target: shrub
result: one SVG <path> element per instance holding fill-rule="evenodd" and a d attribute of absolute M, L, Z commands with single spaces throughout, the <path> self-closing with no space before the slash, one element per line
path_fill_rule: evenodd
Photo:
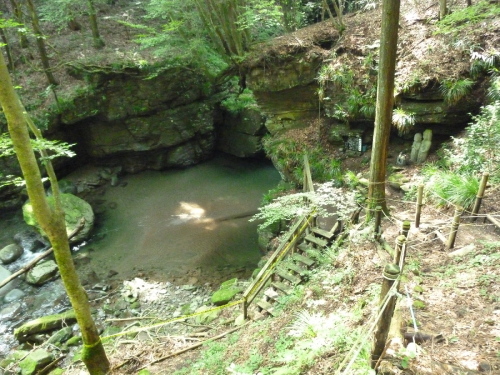
<path fill-rule="evenodd" d="M 397 129 L 400 135 L 407 134 L 410 130 L 415 124 L 415 114 L 411 112 L 406 112 L 400 108 L 396 108 L 393 112 L 392 119 L 392 123 Z"/>

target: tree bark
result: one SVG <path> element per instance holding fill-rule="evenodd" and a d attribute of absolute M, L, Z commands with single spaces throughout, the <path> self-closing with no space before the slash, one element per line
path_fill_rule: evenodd
<path fill-rule="evenodd" d="M 46 234 L 53 248 L 56 261 L 58 265 L 62 280 L 76 316 L 82 335 L 84 346 L 82 353 L 82 359 L 91 375 L 105 375 L 109 370 L 110 366 L 92 316 L 86 293 L 79 280 L 72 258 L 62 209 L 60 204 L 56 205 L 54 209 L 50 207 L 47 201 L 39 167 L 31 144 L 27 126 L 26 113 L 14 89 L 2 54 L 0 54 L 0 102 L 7 120 L 9 133 L 25 180 L 28 194 L 36 219 Z M 53 190 L 57 193 L 57 187 Z"/>
<path fill-rule="evenodd" d="M 93 46 L 98 49 L 104 47 L 105 44 L 100 35 L 99 32 L 97 21 L 96 13 L 93 0 L 87 0 L 88 7 L 89 11 L 89 19 L 92 32 L 93 40 Z"/>
<path fill-rule="evenodd" d="M 6 53 L 8 60 L 8 66 L 10 71 L 13 72 L 14 70 L 14 62 L 13 60 L 11 51 L 10 46 L 8 42 L 8 40 L 3 28 L 0 28 L 0 36 L 5 48 Z"/>
<path fill-rule="evenodd" d="M 22 13 L 18 4 L 15 0 L 10 0 L 10 1 L 14 15 L 14 18 L 18 24 L 23 24 L 23 20 Z M 27 48 L 29 44 L 28 40 L 25 33 L 21 31 L 18 31 L 19 36 L 20 40 L 20 44 L 22 48 Z"/>
<path fill-rule="evenodd" d="M 36 12 L 33 0 L 27 0 L 27 3 L 30 14 L 33 30 L 35 35 L 36 41 L 45 75 L 50 85 L 59 85 L 52 73 L 48 57 L 45 46 L 44 38 L 43 34 L 39 25 L 39 21 L 38 16 Z"/>
<path fill-rule="evenodd" d="M 394 100 L 394 75 L 395 71 L 400 7 L 400 0 L 383 0 L 379 65 L 375 125 L 373 139 L 370 170 L 370 178 L 368 198 L 368 213 L 367 218 L 370 218 L 372 210 L 381 205 L 383 211 L 387 213 L 387 207 L 385 193 L 386 166 Z"/>
<path fill-rule="evenodd" d="M 445 0 L 439 0 L 440 7 L 440 11 L 439 18 L 441 20 L 448 14 L 447 3 L 447 1 Z"/>

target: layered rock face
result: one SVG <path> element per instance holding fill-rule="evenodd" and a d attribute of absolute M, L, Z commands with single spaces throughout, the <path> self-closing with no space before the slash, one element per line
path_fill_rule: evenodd
<path fill-rule="evenodd" d="M 212 153 L 215 146 L 215 132 L 213 116 L 215 101 L 211 87 L 204 77 L 188 69 L 174 69 L 163 71 L 150 79 L 145 75 L 137 71 L 128 71 L 117 73 L 89 73 L 82 67 L 74 75 L 88 77 L 93 82 L 92 89 L 76 98 L 73 105 L 62 114 L 59 130 L 78 139 L 79 146 L 94 160 L 123 166 L 125 171 L 134 173 L 146 169 L 161 169 L 169 167 L 186 167 L 205 159 Z"/>

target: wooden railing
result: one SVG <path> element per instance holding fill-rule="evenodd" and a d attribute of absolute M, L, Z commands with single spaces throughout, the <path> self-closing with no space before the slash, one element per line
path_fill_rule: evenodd
<path fill-rule="evenodd" d="M 242 307 L 244 319 L 247 319 L 248 311 L 248 307 L 267 284 L 281 260 L 285 258 L 290 253 L 294 252 L 298 241 L 304 232 L 308 231 L 309 228 L 315 224 L 316 215 L 313 213 L 308 216 L 299 217 L 292 226 L 287 233 L 277 249 L 271 256 L 253 281 L 248 287 L 243 294 L 243 298 Z M 303 192 L 314 192 L 314 190 L 307 153 L 304 156 L 304 171 Z"/>
<path fill-rule="evenodd" d="M 301 236 L 310 226 L 314 218 L 313 214 L 307 217 L 303 216 L 296 220 L 295 224 L 290 229 L 275 252 L 271 256 L 253 281 L 248 287 L 243 294 L 243 299 L 242 306 L 244 319 L 247 319 L 248 312 L 248 308 L 255 298 L 266 285 L 280 261 L 290 253 L 294 252 L 298 241 Z"/>

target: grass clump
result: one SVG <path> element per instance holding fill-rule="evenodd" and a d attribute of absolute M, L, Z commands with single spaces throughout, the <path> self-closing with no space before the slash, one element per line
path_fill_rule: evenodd
<path fill-rule="evenodd" d="M 459 102 L 463 98 L 470 93 L 475 82 L 470 79 L 466 78 L 467 79 L 451 79 L 443 80 L 441 83 L 440 91 L 445 101 L 446 102 L 453 105 Z"/>
<path fill-rule="evenodd" d="M 497 3 L 492 3 L 488 1 L 481 1 L 473 5 L 457 10 L 445 17 L 437 23 L 437 29 L 434 34 L 459 34 L 465 27 L 476 24 L 486 19 L 500 16 L 500 5 Z"/>
<path fill-rule="evenodd" d="M 479 186 L 479 180 L 476 176 L 459 174 L 447 171 L 435 171 L 427 184 L 427 189 L 433 192 L 431 197 L 438 205 L 443 206 L 458 205 L 466 209 L 472 208 Z"/>

